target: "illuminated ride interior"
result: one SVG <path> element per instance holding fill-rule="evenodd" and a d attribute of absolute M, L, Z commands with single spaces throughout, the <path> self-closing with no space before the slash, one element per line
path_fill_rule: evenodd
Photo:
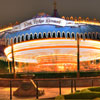
<path fill-rule="evenodd" d="M 18 70 L 22 70 L 26 68 L 26 71 L 53 71 L 57 72 L 58 71 L 62 72 L 69 71 L 77 71 L 77 41 L 73 39 L 67 39 L 61 38 L 63 39 L 52 39 L 36 40 L 32 40 L 20 43 L 14 44 L 13 49 L 14 47 L 14 56 L 15 62 L 20 62 L 22 64 L 20 64 L 18 65 L 22 66 L 23 63 L 27 63 L 23 65 L 25 66 L 24 67 L 19 67 Z M 99 41 L 89 40 L 80 40 L 80 63 L 87 62 L 93 61 L 99 59 L 100 59 L 100 43 Z M 11 62 L 12 58 L 11 46 L 10 46 L 5 49 L 5 54 L 6 52 L 7 57 Z M 84 68 L 87 66 L 81 66 L 80 69 L 84 71 L 86 70 L 90 70 L 91 68 L 91 66 L 87 68 Z"/>

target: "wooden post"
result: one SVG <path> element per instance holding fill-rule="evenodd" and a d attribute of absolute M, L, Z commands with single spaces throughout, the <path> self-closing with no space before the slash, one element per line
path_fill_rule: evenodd
<path fill-rule="evenodd" d="M 10 63 L 8 59 L 7 62 L 8 60 L 8 64 L 9 74 L 11 72 L 10 67 Z"/>
<path fill-rule="evenodd" d="M 73 93 L 73 80 L 71 80 L 71 93 Z"/>
<path fill-rule="evenodd" d="M 16 78 L 15 67 L 14 58 L 14 54 L 13 45 L 13 41 L 11 39 L 11 45 L 12 57 L 12 64 L 14 76 L 14 78 Z"/>
<path fill-rule="evenodd" d="M 91 80 L 92 82 L 92 88 L 94 84 L 93 83 L 93 79 Z"/>
<path fill-rule="evenodd" d="M 9 62 L 10 68 L 10 73 L 12 73 L 12 65 L 11 61 Z"/>
<path fill-rule="evenodd" d="M 10 100 L 12 100 L 12 81 L 10 79 L 9 83 L 10 81 Z"/>
<path fill-rule="evenodd" d="M 59 95 L 61 95 L 61 80 L 59 78 Z"/>
<path fill-rule="evenodd" d="M 79 34 L 77 34 L 77 78 L 81 77 L 80 76 L 80 57 L 79 44 Z"/>
<path fill-rule="evenodd" d="M 36 81 L 36 87 L 37 85 L 36 92 L 36 99 L 38 99 L 38 81 Z"/>
<path fill-rule="evenodd" d="M 74 89 L 76 93 L 76 80 L 74 80 Z"/>

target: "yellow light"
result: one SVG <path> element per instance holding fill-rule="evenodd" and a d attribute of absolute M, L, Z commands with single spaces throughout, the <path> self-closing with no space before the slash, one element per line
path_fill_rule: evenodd
<path fill-rule="evenodd" d="M 6 28 L 0 29 L 0 32 L 4 32 L 5 31 L 10 30 L 14 27 L 8 27 Z"/>
<path fill-rule="evenodd" d="M 95 22 L 85 21 L 75 21 L 76 24 L 87 24 L 100 26 L 100 23 L 99 22 Z"/>
<path fill-rule="evenodd" d="M 63 62 L 61 63 L 65 63 L 63 61 L 66 60 L 70 63 L 72 62 L 74 62 L 72 63 L 77 62 L 77 42 L 76 40 L 68 39 L 46 39 L 48 40 L 44 39 L 46 40 L 33 40 L 25 42 L 15 44 L 14 47 L 14 53 L 15 61 L 19 62 L 23 62 L 38 63 L 36 64 L 40 63 L 44 63 L 43 62 L 43 58 L 45 58 L 44 60 L 46 60 L 46 57 L 49 59 L 51 56 L 52 60 L 54 60 L 59 63 L 62 61 Z M 89 40 L 80 40 L 80 61 L 87 61 L 91 60 L 98 59 L 100 58 L 100 43 L 99 41 Z M 11 47 L 10 45 L 9 47 L 7 47 L 4 51 L 8 59 L 8 60 L 12 60 Z M 49 63 L 51 61 L 48 61 L 50 60 L 46 61 L 47 62 Z M 57 56 L 58 60 L 56 60 L 56 58 Z M 41 59 L 41 61 L 37 61 L 40 59 Z M 64 54 L 64 58 L 63 56 Z"/>

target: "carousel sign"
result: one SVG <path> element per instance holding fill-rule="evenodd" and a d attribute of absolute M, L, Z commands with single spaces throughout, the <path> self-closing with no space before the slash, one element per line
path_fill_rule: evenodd
<path fill-rule="evenodd" d="M 41 18 L 37 18 L 29 20 L 24 22 L 19 25 L 14 26 L 12 30 L 11 31 L 13 32 L 22 30 L 33 26 L 42 25 L 54 25 L 63 27 L 66 26 L 77 26 L 79 25 L 74 23 L 76 22 L 72 21 L 67 21 L 63 19 L 59 18 L 51 17 L 45 17 Z"/>

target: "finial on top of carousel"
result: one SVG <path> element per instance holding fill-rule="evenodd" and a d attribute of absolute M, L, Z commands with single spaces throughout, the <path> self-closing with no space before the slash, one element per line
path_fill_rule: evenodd
<path fill-rule="evenodd" d="M 78 19 L 78 21 L 81 21 L 82 19 L 83 18 L 79 16 Z"/>
<path fill-rule="evenodd" d="M 54 0 L 54 10 L 52 16 L 53 17 L 60 17 L 57 10 L 57 5 L 56 0 Z"/>
<path fill-rule="evenodd" d="M 17 21 L 16 20 L 15 25 L 18 25 L 20 23 Z"/>
<path fill-rule="evenodd" d="M 14 25 L 11 23 L 9 23 L 9 27 L 12 27 Z"/>
<path fill-rule="evenodd" d="M 86 21 L 89 21 L 89 17 L 86 17 Z"/>
<path fill-rule="evenodd" d="M 66 20 L 69 20 L 69 17 L 67 15 Z"/>
<path fill-rule="evenodd" d="M 95 18 L 93 18 L 93 21 L 96 22 L 98 20 Z"/>
<path fill-rule="evenodd" d="M 54 0 L 54 9 L 56 9 L 56 0 Z"/>
<path fill-rule="evenodd" d="M 65 19 L 65 16 L 62 16 L 62 19 Z"/>
<path fill-rule="evenodd" d="M 73 16 L 72 17 L 71 15 L 70 20 L 74 21 L 72 20 L 74 19 Z"/>

